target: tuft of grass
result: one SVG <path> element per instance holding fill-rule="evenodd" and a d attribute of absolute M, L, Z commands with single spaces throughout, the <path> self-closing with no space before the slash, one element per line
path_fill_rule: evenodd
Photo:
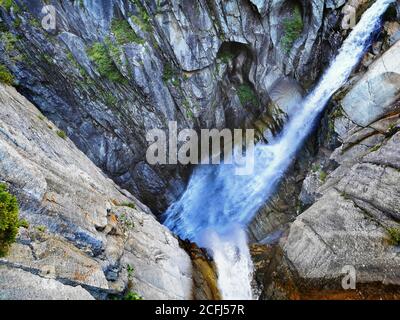
<path fill-rule="evenodd" d="M 143 300 L 143 299 L 139 294 L 135 292 L 129 291 L 123 298 L 123 300 L 131 301 L 136 300 Z"/>
<path fill-rule="evenodd" d="M 58 130 L 56 133 L 60 138 L 65 139 L 67 138 L 67 136 L 65 132 L 61 130 Z"/>
<path fill-rule="evenodd" d="M 284 34 L 281 40 L 282 48 L 288 53 L 292 47 L 294 42 L 299 38 L 302 32 L 304 27 L 300 8 L 297 5 L 292 13 L 290 18 L 286 18 L 283 22 L 283 26 Z"/>
<path fill-rule="evenodd" d="M 125 214 L 122 214 L 119 218 L 119 220 L 125 227 L 129 229 L 133 229 L 135 226 L 134 222 L 129 219 Z"/>
<path fill-rule="evenodd" d="M 111 30 L 115 37 L 118 44 L 121 45 L 134 42 L 140 44 L 144 44 L 145 41 L 137 35 L 126 20 L 122 19 L 113 19 L 111 26 Z"/>
<path fill-rule="evenodd" d="M 0 83 L 3 83 L 9 85 L 13 85 L 14 81 L 14 77 L 5 66 L 0 64 Z"/>
<path fill-rule="evenodd" d="M 23 219 L 19 221 L 19 227 L 24 227 L 22 228 L 28 229 L 29 227 L 29 222 L 25 219 Z"/>
<path fill-rule="evenodd" d="M 393 136 L 395 134 L 400 131 L 400 125 L 395 124 L 397 123 L 392 123 L 388 128 L 386 133 L 385 134 L 386 137 L 389 138 Z"/>
<path fill-rule="evenodd" d="M 11 244 L 15 242 L 20 222 L 18 217 L 19 209 L 16 197 L 10 194 L 5 184 L 0 184 L 0 257 L 5 256 L 8 252 Z"/>
<path fill-rule="evenodd" d="M 18 40 L 16 36 L 12 33 L 8 31 L 1 33 L 1 41 L 3 42 L 5 50 L 9 55 L 13 53 L 15 50 L 15 45 Z"/>
<path fill-rule="evenodd" d="M 321 166 L 318 164 L 314 164 L 311 169 L 313 172 L 319 172 L 321 170 Z"/>
<path fill-rule="evenodd" d="M 12 0 L 0 0 L 0 6 L 7 10 L 8 12 L 14 4 L 14 1 Z"/>
<path fill-rule="evenodd" d="M 36 227 L 36 230 L 42 233 L 45 233 L 47 229 L 46 226 L 40 225 Z"/>
<path fill-rule="evenodd" d="M 185 99 L 182 104 L 185 109 L 186 113 L 186 116 L 189 118 L 193 119 L 195 118 L 192 110 L 191 109 L 189 101 Z"/>
<path fill-rule="evenodd" d="M 324 171 L 320 171 L 319 175 L 319 179 L 323 182 L 325 182 L 327 178 L 328 174 Z"/>
<path fill-rule="evenodd" d="M 175 79 L 176 75 L 176 73 L 173 68 L 171 64 L 165 64 L 164 66 L 162 79 L 163 79 L 164 82 L 167 82 L 172 80 Z"/>
<path fill-rule="evenodd" d="M 128 278 L 131 279 L 132 279 L 132 278 L 134 274 L 134 267 L 132 267 L 132 266 L 128 264 L 127 266 L 127 270 Z"/>
<path fill-rule="evenodd" d="M 118 101 L 116 97 L 110 93 L 106 93 L 104 98 L 105 100 L 106 105 L 110 107 L 115 107 L 118 103 Z"/>
<path fill-rule="evenodd" d="M 134 23 L 140 27 L 143 31 L 147 32 L 151 32 L 152 30 L 151 19 L 149 15 L 144 6 L 137 0 L 136 0 L 131 1 L 135 4 L 136 9 L 138 13 L 138 15 L 133 15 L 130 17 Z"/>
<path fill-rule="evenodd" d="M 134 203 L 130 202 L 123 202 L 118 205 L 119 206 L 124 207 L 128 207 L 134 209 L 136 208 L 136 205 Z"/>
<path fill-rule="evenodd" d="M 217 58 L 221 60 L 221 62 L 225 64 L 229 63 L 235 56 L 236 55 L 232 53 L 227 51 L 223 51 L 218 53 Z"/>
<path fill-rule="evenodd" d="M 243 84 L 238 87 L 237 92 L 239 98 L 242 105 L 244 106 L 248 104 L 250 104 L 254 106 L 258 106 L 258 100 L 253 90 L 250 86 L 246 84 Z"/>
<path fill-rule="evenodd" d="M 380 144 L 378 144 L 376 145 L 370 149 L 370 152 L 374 152 L 378 151 L 381 147 L 383 145 Z"/>
<path fill-rule="evenodd" d="M 392 244 L 397 246 L 400 245 L 400 228 L 398 228 L 392 227 L 387 230 L 388 234 L 390 237 L 390 241 Z"/>
<path fill-rule="evenodd" d="M 126 79 L 122 75 L 114 63 L 109 53 L 107 48 L 104 44 L 97 42 L 92 47 L 87 50 L 88 55 L 91 61 L 95 63 L 99 72 L 101 76 L 108 79 L 113 82 L 126 83 Z"/>

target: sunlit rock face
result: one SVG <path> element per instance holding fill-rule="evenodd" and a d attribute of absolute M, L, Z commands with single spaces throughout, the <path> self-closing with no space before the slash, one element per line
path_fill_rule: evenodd
<path fill-rule="evenodd" d="M 192 266 L 189 256 L 180 247 L 177 239 L 151 215 L 150 210 L 128 192 L 120 188 L 108 178 L 68 139 L 64 137 L 54 123 L 43 116 L 38 109 L 23 97 L 13 88 L 0 84 L 0 182 L 7 184 L 11 193 L 17 196 L 20 209 L 20 217 L 27 220 L 29 228 L 20 228 L 17 240 L 6 257 L 0 258 L 0 299 L 107 299 L 113 297 L 121 298 L 131 290 L 146 299 L 192 299 Z"/>

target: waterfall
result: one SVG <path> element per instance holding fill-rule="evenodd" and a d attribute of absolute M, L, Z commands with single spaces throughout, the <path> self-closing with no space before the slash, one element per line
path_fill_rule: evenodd
<path fill-rule="evenodd" d="M 224 299 L 252 299 L 250 282 L 252 269 L 250 254 L 245 235 L 245 229 L 261 206 L 273 193 L 279 181 L 294 159 L 298 150 L 312 130 L 317 119 L 334 93 L 344 85 L 369 46 L 372 35 L 381 25 L 381 17 L 393 0 L 377 0 L 363 15 L 360 21 L 344 42 L 342 47 L 316 87 L 303 101 L 294 115 L 289 120 L 279 135 L 267 145 L 262 143 L 256 145 L 254 153 L 254 174 L 245 176 L 234 175 L 235 165 L 199 166 L 195 169 L 184 193 L 165 213 L 165 225 L 182 238 L 190 240 L 210 250 L 218 268 L 218 284 Z"/>

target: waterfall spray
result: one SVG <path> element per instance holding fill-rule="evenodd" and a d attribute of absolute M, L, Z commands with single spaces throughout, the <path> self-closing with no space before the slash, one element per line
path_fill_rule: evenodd
<path fill-rule="evenodd" d="M 344 85 L 369 46 L 372 35 L 381 26 L 381 17 L 393 0 L 377 0 L 364 14 L 360 21 L 344 42 L 338 54 L 314 90 L 307 96 L 279 135 L 268 145 L 261 143 L 256 146 L 254 155 L 255 169 L 253 175 L 239 176 L 234 175 L 235 165 L 201 166 L 196 168 L 182 197 L 165 212 L 165 225 L 182 238 L 191 240 L 211 251 L 218 269 L 219 287 L 224 299 L 251 299 L 250 283 L 252 266 L 244 231 L 260 207 L 273 193 L 278 183 L 294 159 L 298 150 L 312 130 L 315 122 L 334 93 Z"/>

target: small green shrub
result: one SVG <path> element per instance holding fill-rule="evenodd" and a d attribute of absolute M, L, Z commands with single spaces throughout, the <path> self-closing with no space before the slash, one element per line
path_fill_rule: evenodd
<path fill-rule="evenodd" d="M 246 84 L 241 84 L 237 90 L 238 96 L 242 105 L 244 106 L 248 104 L 250 104 L 254 106 L 258 106 L 258 100 L 253 90 L 250 86 Z"/>
<path fill-rule="evenodd" d="M 136 208 L 136 205 L 134 203 L 130 202 L 123 202 L 119 204 L 119 206 L 126 207 L 128 207 L 134 209 Z"/>
<path fill-rule="evenodd" d="M 4 8 L 5 8 L 8 12 L 13 5 L 14 5 L 14 1 L 12 0 L 0 0 L 0 6 Z"/>
<path fill-rule="evenodd" d="M 29 227 L 29 222 L 25 219 L 23 219 L 19 221 L 19 227 L 22 227 L 28 229 Z"/>
<path fill-rule="evenodd" d="M 2 33 L 0 38 L 2 43 L 3 43 L 5 50 L 8 55 L 11 55 L 15 53 L 16 47 L 17 46 L 15 46 L 18 40 L 16 36 L 12 33 L 8 31 L 3 33 Z"/>
<path fill-rule="evenodd" d="M 188 100 L 184 100 L 182 104 L 185 109 L 186 113 L 186 116 L 189 118 L 194 119 L 195 117 L 192 110 L 191 111 L 191 107 L 190 104 Z"/>
<path fill-rule="evenodd" d="M 328 174 L 324 171 L 320 171 L 319 175 L 319 179 L 323 182 L 325 182 L 327 178 Z"/>
<path fill-rule="evenodd" d="M 45 233 L 47 229 L 46 226 L 40 225 L 36 227 L 36 230 L 42 233 Z"/>
<path fill-rule="evenodd" d="M 134 292 L 131 292 L 131 291 L 127 293 L 123 298 L 123 300 L 131 301 L 136 300 L 143 300 L 143 299 L 138 293 Z"/>
<path fill-rule="evenodd" d="M 142 44 L 144 43 L 144 40 L 138 36 L 137 35 L 126 20 L 122 19 L 113 19 L 111 27 L 111 31 L 112 31 L 119 45 L 123 45 L 129 43 L 133 43 L 131 42 Z"/>
<path fill-rule="evenodd" d="M 290 18 L 286 18 L 283 22 L 283 26 L 284 34 L 282 38 L 281 43 L 283 47 L 286 52 L 289 52 L 292 47 L 294 42 L 298 39 L 301 34 L 303 30 L 303 22 L 301 13 L 300 8 L 296 6 Z"/>
<path fill-rule="evenodd" d="M 220 53 L 219 51 L 217 58 L 221 60 L 222 62 L 222 63 L 226 64 L 230 61 L 235 57 L 235 54 L 232 53 L 227 51 L 221 51 Z"/>
<path fill-rule="evenodd" d="M 106 78 L 114 82 L 124 83 L 127 81 L 123 77 L 114 63 L 108 51 L 107 47 L 103 44 L 98 42 L 94 44 L 91 48 L 88 49 L 88 55 L 91 61 L 95 63 L 99 72 L 101 76 Z"/>
<path fill-rule="evenodd" d="M 61 130 L 59 130 L 56 132 L 59 137 L 63 139 L 66 139 L 67 136 L 65 132 Z"/>
<path fill-rule="evenodd" d="M 111 92 L 107 92 L 103 94 L 104 102 L 108 107 L 116 107 L 118 104 L 118 100 Z"/>
<path fill-rule="evenodd" d="M 319 172 L 321 170 L 321 166 L 318 164 L 314 164 L 311 169 L 313 172 Z"/>
<path fill-rule="evenodd" d="M 387 230 L 390 237 L 390 239 L 391 243 L 397 246 L 400 245 L 400 228 L 398 228 L 392 227 L 394 228 L 390 228 Z"/>
<path fill-rule="evenodd" d="M 165 65 L 164 66 L 163 74 L 162 78 L 164 82 L 167 82 L 172 80 L 176 77 L 176 73 L 171 65 L 172 64 L 167 64 Z"/>
<path fill-rule="evenodd" d="M 134 3 L 138 12 L 138 16 L 133 15 L 130 17 L 143 31 L 150 32 L 152 31 L 151 19 L 147 11 L 146 10 L 139 1 L 135 0 L 131 1 Z"/>
<path fill-rule="evenodd" d="M 132 266 L 128 264 L 127 267 L 128 279 L 132 279 L 133 275 L 134 275 L 134 271 L 135 271 L 133 267 Z"/>
<path fill-rule="evenodd" d="M 15 242 L 18 230 L 20 224 L 18 216 L 19 209 L 16 197 L 10 194 L 7 189 L 6 185 L 0 183 L 0 257 L 4 256 L 8 253 L 10 245 Z"/>
<path fill-rule="evenodd" d="M 14 81 L 14 77 L 4 65 L 0 65 L 0 83 L 3 83 L 9 85 L 13 85 Z"/>
<path fill-rule="evenodd" d="M 134 222 L 129 219 L 125 214 L 123 214 L 119 217 L 119 221 L 128 229 L 133 229 L 135 226 Z"/>
<path fill-rule="evenodd" d="M 386 137 L 389 138 L 396 134 L 396 133 L 400 131 L 400 125 L 395 124 L 397 123 L 392 123 L 388 128 L 386 133 L 385 134 Z"/>
<path fill-rule="evenodd" d="M 21 26 L 22 22 L 21 18 L 17 17 L 14 21 L 14 22 L 13 24 L 16 29 L 17 29 Z"/>

